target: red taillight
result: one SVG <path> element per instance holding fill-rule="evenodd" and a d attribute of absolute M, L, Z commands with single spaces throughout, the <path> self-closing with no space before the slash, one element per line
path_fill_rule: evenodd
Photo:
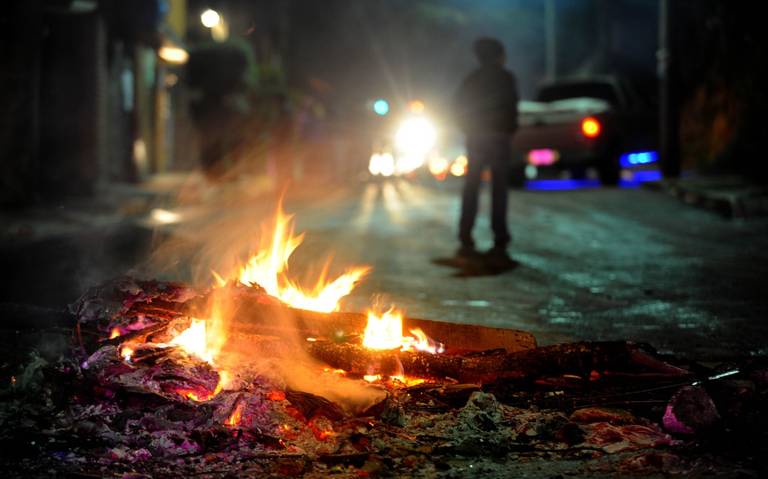
<path fill-rule="evenodd" d="M 584 136 L 588 138 L 595 138 L 600 135 L 602 128 L 601 124 L 596 118 L 592 117 L 587 117 L 582 120 L 581 125 L 581 130 Z"/>

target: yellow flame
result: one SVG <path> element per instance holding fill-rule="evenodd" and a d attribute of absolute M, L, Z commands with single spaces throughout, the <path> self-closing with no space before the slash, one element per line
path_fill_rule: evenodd
<path fill-rule="evenodd" d="M 208 350 L 207 343 L 206 324 L 206 320 L 193 319 L 191 326 L 180 333 L 170 341 L 170 344 L 179 346 L 188 353 L 196 356 L 210 363 L 214 362 L 212 352 Z"/>
<path fill-rule="evenodd" d="M 363 345 L 369 349 L 382 350 L 400 349 L 402 351 L 420 351 L 434 354 L 444 352 L 444 345 L 429 338 L 419 327 L 410 330 L 411 336 L 403 336 L 402 314 L 393 308 L 381 315 L 379 315 L 372 311 L 368 311 L 368 319 L 363 338 Z"/>
<path fill-rule="evenodd" d="M 225 425 L 232 427 L 237 426 L 240 424 L 242 417 L 242 410 L 244 406 L 243 402 L 239 402 L 235 407 L 231 414 L 225 421 Z"/>
<path fill-rule="evenodd" d="M 382 350 L 395 349 L 399 349 L 402 344 L 402 314 L 394 309 L 391 309 L 379 316 L 372 311 L 368 311 L 368 319 L 363 338 L 363 345 L 370 349 Z"/>
<path fill-rule="evenodd" d="M 427 381 L 421 378 L 413 378 L 402 375 L 397 375 L 395 376 L 390 376 L 390 380 L 391 379 L 400 383 L 408 387 L 418 385 Z"/>
<path fill-rule="evenodd" d="M 119 353 L 122 358 L 126 361 L 130 361 L 132 356 L 134 352 L 133 348 L 127 345 L 122 345 L 120 348 Z"/>
<path fill-rule="evenodd" d="M 415 350 L 435 354 L 444 352 L 444 345 L 431 339 L 419 328 L 409 329 L 412 336 L 404 338 L 402 350 Z"/>
<path fill-rule="evenodd" d="M 294 235 L 293 216 L 284 214 L 279 206 L 270 242 L 249 258 L 245 265 L 240 268 L 237 277 L 240 283 L 247 285 L 258 285 L 264 288 L 268 294 L 278 298 L 292 307 L 322 312 L 331 312 L 339 309 L 339 301 L 353 290 L 357 282 L 369 271 L 369 267 L 357 267 L 348 269 L 344 274 L 332 281 L 326 281 L 324 273 L 313 288 L 303 288 L 287 277 L 288 259 L 303 240 L 303 234 Z"/>
<path fill-rule="evenodd" d="M 214 364 L 215 358 L 221 349 L 226 340 L 226 336 L 223 332 L 222 323 L 218 318 L 218 314 L 214 314 L 209 320 L 193 319 L 191 325 L 172 339 L 169 344 L 178 346 L 190 355 L 194 355 L 210 364 Z M 225 375 L 225 371 L 219 373 Z"/>
<path fill-rule="evenodd" d="M 121 332 L 119 328 L 120 327 L 114 327 L 111 331 L 109 338 L 109 339 L 113 339 L 118 337 L 121 336 Z"/>
<path fill-rule="evenodd" d="M 216 389 L 215 394 L 218 394 L 222 390 L 231 386 L 232 378 L 228 371 L 224 370 L 218 371 L 219 377 L 219 382 Z"/>
<path fill-rule="evenodd" d="M 221 287 L 226 286 L 227 282 L 224 278 L 215 271 L 211 270 L 211 272 L 215 279 L 218 286 L 219 287 Z"/>

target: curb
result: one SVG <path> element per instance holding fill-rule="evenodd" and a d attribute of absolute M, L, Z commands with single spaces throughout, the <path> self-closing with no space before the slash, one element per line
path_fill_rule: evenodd
<path fill-rule="evenodd" d="M 714 212 L 726 218 L 746 218 L 768 216 L 768 187 L 751 184 L 743 179 L 731 177 L 705 178 L 677 179 L 669 179 L 652 182 L 644 183 L 645 187 L 652 190 L 659 191 L 672 195 L 684 203 Z"/>

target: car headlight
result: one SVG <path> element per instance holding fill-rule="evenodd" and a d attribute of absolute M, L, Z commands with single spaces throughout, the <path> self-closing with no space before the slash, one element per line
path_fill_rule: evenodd
<path fill-rule="evenodd" d="M 437 137 L 437 133 L 435 127 L 427 118 L 421 117 L 415 117 L 404 120 L 400 127 L 397 131 L 395 137 L 395 144 L 398 150 L 407 155 L 424 155 L 430 151 L 435 145 Z"/>
<path fill-rule="evenodd" d="M 395 160 L 391 153 L 374 153 L 369 160 L 369 172 L 374 176 L 380 175 L 385 177 L 392 176 L 395 172 Z"/>

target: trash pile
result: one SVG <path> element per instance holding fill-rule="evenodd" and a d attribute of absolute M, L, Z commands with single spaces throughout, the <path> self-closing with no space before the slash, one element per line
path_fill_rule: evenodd
<path fill-rule="evenodd" d="M 418 377 L 409 374 L 368 377 L 362 371 L 344 370 L 323 350 L 332 361 L 317 361 L 315 341 L 297 344 L 280 337 L 250 333 L 229 332 L 229 339 L 254 346 L 248 353 L 212 360 L 193 340 L 207 324 L 194 316 L 209 294 L 181 284 L 123 278 L 94 288 L 72 305 L 71 349 L 56 361 L 45 360 L 33 351 L 0 392 L 0 465 L 8 477 L 65 475 L 79 477 L 216 477 L 286 475 L 309 477 L 506 477 L 524 475 L 531 477 L 645 475 L 760 475 L 765 467 L 756 458 L 765 451 L 765 416 L 768 387 L 768 362 L 758 359 L 713 367 L 658 356 L 648 347 L 627 342 L 577 343 L 540 347 L 512 353 L 495 351 L 448 353 L 434 364 L 501 365 L 489 375 L 435 372 Z M 280 308 L 279 302 L 257 288 L 245 288 L 233 295 L 243 300 Z M 289 370 L 310 371 L 310 382 L 294 381 Z M 345 348 L 341 360 L 358 350 L 339 339 L 327 343 Z"/>

